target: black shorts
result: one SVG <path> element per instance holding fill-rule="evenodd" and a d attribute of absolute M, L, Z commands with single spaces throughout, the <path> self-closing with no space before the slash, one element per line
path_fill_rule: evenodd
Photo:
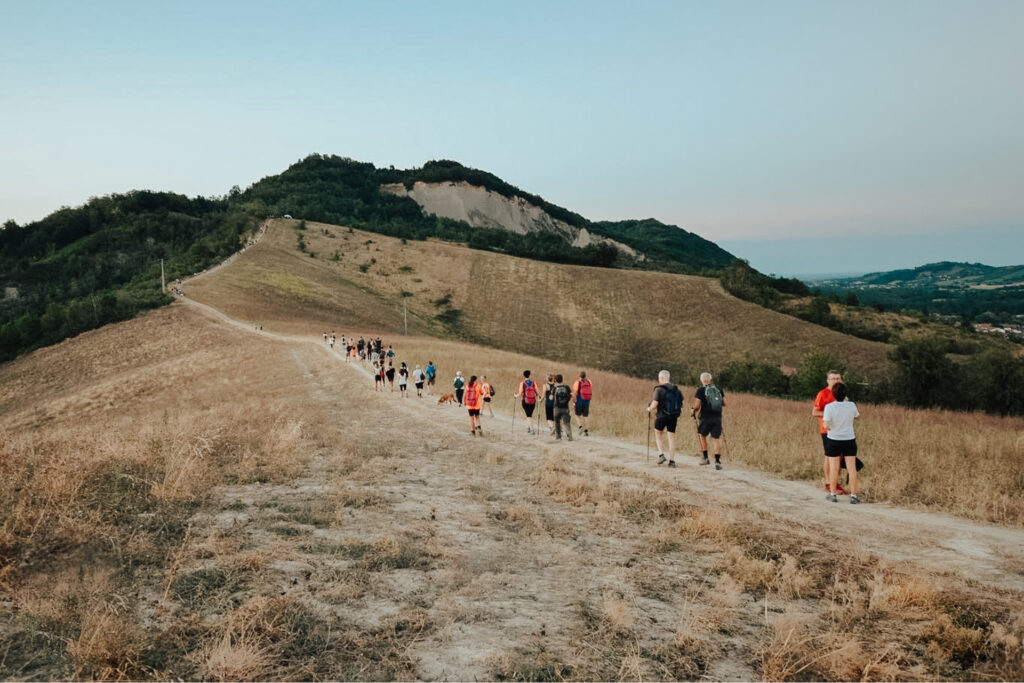
<path fill-rule="evenodd" d="M 837 440 L 827 439 L 826 444 L 826 453 L 828 457 L 855 457 L 858 451 L 857 444 L 855 439 L 847 440 Z"/>
<path fill-rule="evenodd" d="M 428 377 L 427 380 L 427 384 L 433 386 L 435 383 L 435 379 L 432 377 Z"/>
<path fill-rule="evenodd" d="M 417 389 L 422 389 L 424 385 L 424 383 L 422 382 L 416 382 L 415 385 Z"/>
<path fill-rule="evenodd" d="M 525 416 L 528 418 L 532 417 L 534 411 L 536 407 L 536 403 L 527 403 L 523 400 L 522 406 Z"/>
<path fill-rule="evenodd" d="M 490 397 L 486 397 L 482 400 L 486 403 L 490 403 L 491 402 L 491 398 Z"/>
<path fill-rule="evenodd" d="M 468 409 L 468 412 L 469 416 L 479 416 L 480 414 L 480 410 L 478 409 Z"/>
<path fill-rule="evenodd" d="M 654 424 L 655 431 L 664 431 L 666 430 L 671 433 L 675 433 L 679 416 L 669 416 L 656 417 Z"/>
<path fill-rule="evenodd" d="M 590 399 L 577 399 L 575 406 L 575 416 L 585 417 L 589 416 L 589 411 Z"/>
<path fill-rule="evenodd" d="M 720 417 L 717 417 L 712 419 L 699 421 L 698 432 L 701 436 L 709 437 L 716 439 L 721 438 L 722 432 L 722 421 Z"/>
<path fill-rule="evenodd" d="M 549 404 L 545 403 L 545 414 L 546 420 L 550 421 L 554 421 L 554 409 L 553 404 Z"/>

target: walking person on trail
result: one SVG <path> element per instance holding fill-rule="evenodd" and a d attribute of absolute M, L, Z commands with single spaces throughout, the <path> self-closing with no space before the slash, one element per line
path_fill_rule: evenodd
<path fill-rule="evenodd" d="M 427 389 L 427 393 L 430 394 L 430 387 L 433 387 L 435 384 L 436 372 L 436 367 L 433 363 L 433 361 L 429 361 L 425 369 L 426 381 Z"/>
<path fill-rule="evenodd" d="M 827 434 L 828 430 L 824 423 L 824 408 L 835 400 L 833 392 L 835 384 L 842 383 L 841 372 L 829 369 L 826 375 L 826 387 L 819 391 L 814 400 L 811 416 L 819 418 L 819 428 L 824 454 L 824 464 L 825 488 L 826 492 L 830 492 L 830 484 L 829 473 L 830 461 Z M 846 495 L 847 491 L 837 481 L 837 487 L 835 492 L 839 495 Z"/>
<path fill-rule="evenodd" d="M 698 388 L 691 411 L 691 416 L 696 416 L 699 411 L 699 422 L 697 426 L 698 435 L 703 457 L 700 465 L 710 465 L 707 440 L 709 436 L 714 442 L 715 470 L 721 470 L 721 439 L 723 430 L 722 411 L 725 406 L 724 394 L 721 389 L 712 383 L 712 374 L 705 372 L 700 375 L 702 386 Z"/>
<path fill-rule="evenodd" d="M 555 434 L 554 407 L 554 399 L 553 394 L 555 386 L 553 374 L 548 374 L 546 383 L 543 387 L 543 391 L 545 402 L 545 418 L 551 434 Z"/>
<path fill-rule="evenodd" d="M 422 397 L 423 393 L 422 393 L 425 375 L 423 371 L 417 363 L 413 372 L 413 378 L 416 389 L 417 397 Z"/>
<path fill-rule="evenodd" d="M 670 372 L 666 370 L 661 370 L 658 375 L 659 384 L 654 388 L 653 398 L 647 409 L 648 413 L 655 412 L 655 443 L 659 453 L 657 464 L 664 464 L 666 460 L 663 437 L 667 434 L 668 450 L 668 467 L 676 467 L 675 457 L 676 449 L 675 435 L 678 419 L 681 414 L 683 403 L 683 396 L 678 387 L 670 382 Z"/>
<path fill-rule="evenodd" d="M 571 429 L 570 406 L 573 394 L 571 387 L 563 383 L 563 379 L 561 374 L 556 374 L 554 380 L 554 388 L 552 393 L 553 399 L 553 414 L 555 426 L 555 434 L 556 440 L 561 440 L 564 422 L 564 430 L 569 441 L 573 440 Z"/>
<path fill-rule="evenodd" d="M 386 376 L 392 393 L 394 390 L 394 380 L 396 371 L 393 365 L 393 363 L 389 362 L 386 372 Z"/>
<path fill-rule="evenodd" d="M 407 398 L 407 386 L 409 374 L 409 371 L 405 362 L 402 362 L 398 371 L 399 379 L 399 389 L 403 398 Z"/>
<path fill-rule="evenodd" d="M 489 416 L 493 417 L 494 416 L 491 404 L 491 400 L 493 396 L 493 387 L 487 380 L 486 376 L 481 376 L 481 389 L 483 400 L 483 406 L 487 411 Z"/>
<path fill-rule="evenodd" d="M 586 371 L 581 371 L 578 378 L 573 384 L 572 389 L 574 400 L 575 413 L 577 420 L 577 425 L 578 433 L 582 436 L 589 436 L 588 421 L 589 423 L 589 408 L 592 395 L 592 382 L 586 378 Z"/>
<path fill-rule="evenodd" d="M 359 359 L 364 362 L 366 357 L 365 354 L 366 342 L 361 336 L 358 341 L 356 346 Z"/>
<path fill-rule="evenodd" d="M 536 407 L 538 388 L 535 382 L 530 378 L 531 370 L 523 370 L 523 379 L 519 384 L 514 398 L 521 399 L 523 411 L 526 418 L 527 430 L 527 434 L 534 434 L 534 426 L 533 413 Z"/>
<path fill-rule="evenodd" d="M 844 460 L 849 474 L 850 502 L 855 505 L 861 502 L 857 494 L 858 477 L 856 467 L 857 453 L 858 449 L 855 437 L 854 420 L 860 416 L 855 403 L 849 400 L 846 386 L 840 381 L 832 386 L 832 393 L 834 400 L 826 405 L 823 411 L 823 421 L 827 430 L 826 439 L 826 448 L 829 464 L 829 484 L 831 488 L 825 499 L 837 502 L 840 461 Z"/>
<path fill-rule="evenodd" d="M 458 405 L 463 406 L 463 398 L 465 382 L 462 376 L 461 371 L 457 371 L 453 384 L 454 391 Z"/>
<path fill-rule="evenodd" d="M 386 353 L 386 357 L 390 360 L 394 358 L 395 357 L 395 353 L 391 345 L 389 345 Z"/>
<path fill-rule="evenodd" d="M 382 391 L 384 378 L 383 369 L 375 363 L 373 366 L 373 372 L 375 383 L 375 391 Z"/>
<path fill-rule="evenodd" d="M 465 390 L 466 405 L 470 419 L 471 425 L 471 435 L 482 435 L 482 429 L 480 421 L 480 413 L 483 403 L 483 399 L 482 388 L 475 375 L 472 375 Z"/>

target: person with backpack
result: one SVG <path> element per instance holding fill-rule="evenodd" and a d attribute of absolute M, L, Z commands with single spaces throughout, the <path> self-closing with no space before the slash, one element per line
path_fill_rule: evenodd
<path fill-rule="evenodd" d="M 494 394 L 492 385 L 487 380 L 486 376 L 481 376 L 481 388 L 483 400 L 483 407 L 487 409 L 489 416 L 493 417 L 494 416 L 491 404 L 491 400 Z"/>
<path fill-rule="evenodd" d="M 555 386 L 553 374 L 548 374 L 546 383 L 543 388 L 543 392 L 545 401 L 545 418 L 551 434 L 555 434 L 554 409 L 554 401 L 553 394 Z"/>
<path fill-rule="evenodd" d="M 683 396 L 678 387 L 670 382 L 670 372 L 666 370 L 661 370 L 658 375 L 659 384 L 654 388 L 653 398 L 646 410 L 650 413 L 655 410 L 655 443 L 659 452 L 657 464 L 662 464 L 666 462 L 663 438 L 667 432 L 668 450 L 668 467 L 676 467 L 675 458 L 676 448 L 675 435 L 678 419 L 681 414 L 683 403 Z"/>
<path fill-rule="evenodd" d="M 388 361 L 386 373 L 386 377 L 392 392 L 394 391 L 394 380 L 396 371 L 392 363 Z"/>
<path fill-rule="evenodd" d="M 417 397 L 422 397 L 422 392 L 424 384 L 424 372 L 417 363 L 413 372 L 413 378 L 416 389 Z"/>
<path fill-rule="evenodd" d="M 465 383 L 460 371 L 456 371 L 456 376 L 453 382 L 454 391 L 458 405 L 463 406 L 463 398 Z"/>
<path fill-rule="evenodd" d="M 468 410 L 471 424 L 471 435 L 482 435 L 482 428 L 480 422 L 480 414 L 483 403 L 483 393 L 481 385 L 477 380 L 477 376 L 473 375 L 470 378 L 465 390 L 465 404 Z"/>
<path fill-rule="evenodd" d="M 841 460 L 845 459 L 845 463 L 849 474 L 850 502 L 857 505 L 861 502 L 857 494 L 858 478 L 856 464 L 858 447 L 855 437 L 854 420 L 859 417 L 859 412 L 855 403 L 849 400 L 846 387 L 841 381 L 832 385 L 832 393 L 834 400 L 825 406 L 823 412 L 823 421 L 827 431 L 826 447 L 829 461 L 829 480 L 830 490 L 825 498 L 832 502 L 837 502 L 838 480 Z"/>
<path fill-rule="evenodd" d="M 556 440 L 561 440 L 564 422 L 564 430 L 569 441 L 573 440 L 571 429 L 570 406 L 573 394 L 571 387 L 563 383 L 563 378 L 561 374 L 556 374 L 554 378 L 554 387 L 552 392 L 553 404 L 553 415 L 555 427 L 555 434 Z"/>
<path fill-rule="evenodd" d="M 589 436 L 588 421 L 589 423 L 589 407 L 592 396 L 592 382 L 586 378 L 586 371 L 581 371 L 578 378 L 573 384 L 572 389 L 574 400 L 574 410 L 577 420 L 577 425 L 578 433 L 582 436 Z"/>
<path fill-rule="evenodd" d="M 435 386 L 436 371 L 436 367 L 433 363 L 433 361 L 428 361 L 425 371 L 427 391 L 430 395 L 430 387 Z"/>
<path fill-rule="evenodd" d="M 537 400 L 537 387 L 534 381 L 530 378 L 531 370 L 523 370 L 523 378 L 518 387 L 515 397 L 517 399 L 521 399 L 521 403 L 526 420 L 527 428 L 527 434 L 534 434 L 534 428 L 533 413 L 535 409 Z"/>
<path fill-rule="evenodd" d="M 707 438 L 710 437 L 714 442 L 715 470 L 721 470 L 721 441 L 723 429 L 722 411 L 725 406 L 724 394 L 721 389 L 712 383 L 712 374 L 705 372 L 700 375 L 702 386 L 698 388 L 691 411 L 691 416 L 695 417 L 699 411 L 699 421 L 697 425 L 697 430 L 703 457 L 700 465 L 709 465 Z"/>
<path fill-rule="evenodd" d="M 408 368 L 405 362 L 402 362 L 398 371 L 399 379 L 399 389 L 400 393 L 403 398 L 407 398 L 407 386 L 409 374 Z"/>

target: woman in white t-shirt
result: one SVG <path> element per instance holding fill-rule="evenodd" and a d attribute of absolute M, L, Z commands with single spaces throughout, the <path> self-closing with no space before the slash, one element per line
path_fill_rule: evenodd
<path fill-rule="evenodd" d="M 840 467 L 840 458 L 845 458 L 846 464 L 849 474 L 849 484 L 851 495 L 851 503 L 856 504 L 861 502 L 857 495 L 857 472 L 856 467 L 857 445 L 855 437 L 854 420 L 860 415 L 855 403 L 849 400 L 846 387 L 841 382 L 835 384 L 832 389 L 834 401 L 826 405 L 823 412 L 823 425 L 827 430 L 826 453 L 829 459 L 829 492 L 825 498 L 833 502 L 837 502 L 836 492 Z"/>

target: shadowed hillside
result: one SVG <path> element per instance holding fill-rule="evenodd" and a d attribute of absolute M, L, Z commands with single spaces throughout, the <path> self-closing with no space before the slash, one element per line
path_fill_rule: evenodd
<path fill-rule="evenodd" d="M 506 349 L 648 375 L 665 365 L 688 374 L 721 367 L 729 361 L 749 355 L 754 360 L 795 367 L 809 350 L 825 349 L 844 359 L 849 367 L 867 373 L 880 371 L 885 361 L 885 345 L 843 335 L 738 299 L 724 292 L 717 280 L 693 276 L 551 264 L 478 251 L 436 242 L 410 242 L 335 226 L 311 223 L 302 231 L 298 221 L 272 221 L 264 240 L 230 267 L 187 285 L 188 296 L 213 304 L 234 317 L 307 329 L 328 325 L 340 331 L 366 330 L 394 334 L 403 332 L 403 303 L 408 307 L 409 332 L 458 337 Z"/>

